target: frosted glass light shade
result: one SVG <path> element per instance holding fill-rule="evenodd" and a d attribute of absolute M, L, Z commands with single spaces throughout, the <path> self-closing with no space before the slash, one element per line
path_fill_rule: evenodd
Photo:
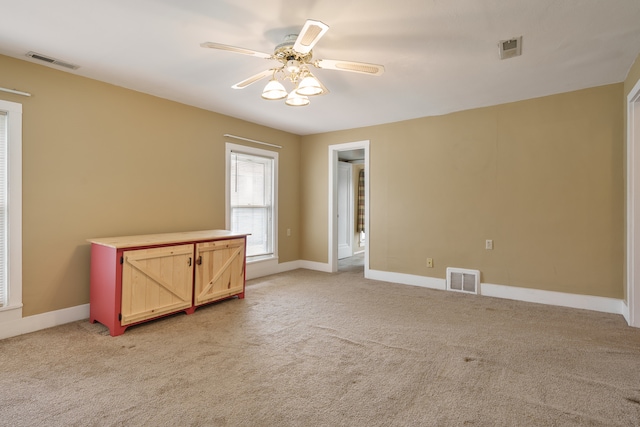
<path fill-rule="evenodd" d="M 277 100 L 285 98 L 288 94 L 286 90 L 283 85 L 279 82 L 274 79 L 268 82 L 264 89 L 262 94 L 262 98 L 269 100 Z"/>
<path fill-rule="evenodd" d="M 307 76 L 301 80 L 296 90 L 297 94 L 305 96 L 311 96 L 318 95 L 322 94 L 323 90 L 321 85 L 315 77 L 311 76 Z"/>
<path fill-rule="evenodd" d="M 294 89 L 288 96 L 285 102 L 287 105 L 294 106 L 305 106 L 309 104 L 310 102 L 307 96 L 303 96 L 298 94 Z"/>

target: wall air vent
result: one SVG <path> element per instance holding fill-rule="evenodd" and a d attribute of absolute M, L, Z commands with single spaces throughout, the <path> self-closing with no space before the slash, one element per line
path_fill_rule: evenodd
<path fill-rule="evenodd" d="M 480 283 L 480 272 L 477 270 L 454 268 L 448 267 L 446 270 L 446 278 L 447 290 L 457 291 L 461 292 L 477 294 Z"/>
<path fill-rule="evenodd" d="M 80 66 L 63 61 L 44 55 L 31 51 L 26 54 L 27 56 L 40 61 L 59 66 L 74 70 L 78 69 Z"/>
<path fill-rule="evenodd" d="M 522 36 L 521 36 L 507 40 L 503 40 L 499 42 L 499 53 L 501 59 L 506 59 L 522 55 Z"/>

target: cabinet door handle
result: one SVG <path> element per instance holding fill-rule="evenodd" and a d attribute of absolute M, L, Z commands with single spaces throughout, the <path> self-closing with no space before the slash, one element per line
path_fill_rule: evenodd
<path fill-rule="evenodd" d="M 192 257 L 189 257 L 188 262 L 188 266 L 191 266 L 192 264 Z"/>
<path fill-rule="evenodd" d="M 201 265 L 202 263 L 202 256 L 200 255 L 197 260 L 197 262 L 196 260 L 197 265 Z"/>

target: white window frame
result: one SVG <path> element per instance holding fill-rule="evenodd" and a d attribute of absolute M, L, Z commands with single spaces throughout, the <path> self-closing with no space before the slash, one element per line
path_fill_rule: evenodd
<path fill-rule="evenodd" d="M 15 321 L 22 318 L 22 180 L 22 104 L 0 100 L 0 111 L 5 112 L 7 116 L 7 222 L 6 252 L 7 256 L 6 264 L 7 304 L 0 308 L 0 324 Z"/>
<path fill-rule="evenodd" d="M 231 154 L 232 152 L 250 155 L 254 155 L 273 159 L 273 214 L 272 218 L 273 224 L 273 255 L 258 257 L 255 259 L 247 258 L 247 264 L 266 261 L 275 261 L 277 264 L 278 256 L 278 214 L 277 210 L 278 202 L 278 153 L 273 151 L 255 148 L 227 142 L 226 146 L 225 195 L 225 215 L 226 219 L 225 224 L 226 229 L 231 230 L 231 224 L 230 188 L 231 182 Z"/>

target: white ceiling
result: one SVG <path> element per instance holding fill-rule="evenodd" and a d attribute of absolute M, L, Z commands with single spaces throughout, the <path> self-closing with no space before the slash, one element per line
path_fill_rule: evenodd
<path fill-rule="evenodd" d="M 640 0 L 294 0 L 0 0 L 0 54 L 37 62 L 24 56 L 30 50 L 81 66 L 77 71 L 58 69 L 302 135 L 380 124 L 526 99 L 623 81 L 640 50 Z M 265 80 L 238 91 L 230 86 L 273 65 L 274 61 L 199 47 L 202 42 L 211 41 L 269 53 L 288 34 L 297 33 L 307 18 L 323 21 L 331 27 L 314 48 L 314 59 L 334 59 L 383 64 L 387 71 L 380 77 L 330 70 L 313 71 L 332 93 L 312 99 L 308 107 L 288 107 L 281 101 L 264 101 L 260 96 Z M 500 61 L 497 41 L 523 35 L 523 56 Z M 11 86 L 0 71 L 0 86 Z M 28 86 L 14 89 L 29 91 Z"/>

